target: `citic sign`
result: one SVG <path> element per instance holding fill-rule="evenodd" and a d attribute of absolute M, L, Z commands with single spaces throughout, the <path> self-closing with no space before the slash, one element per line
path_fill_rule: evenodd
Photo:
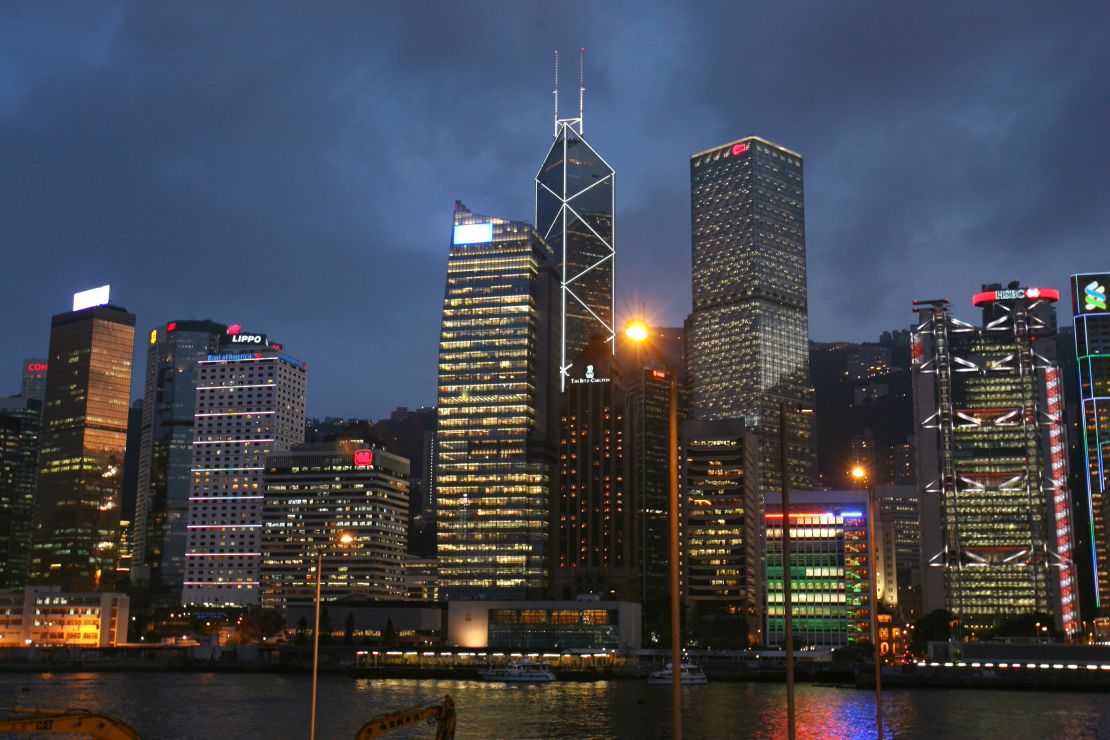
<path fill-rule="evenodd" d="M 48 370 L 48 365 L 41 363 L 31 363 L 26 366 L 26 370 L 29 372 L 44 372 Z"/>
<path fill-rule="evenodd" d="M 357 467 L 369 467 L 373 465 L 374 459 L 374 454 L 372 449 L 361 449 L 354 452 L 354 465 Z"/>

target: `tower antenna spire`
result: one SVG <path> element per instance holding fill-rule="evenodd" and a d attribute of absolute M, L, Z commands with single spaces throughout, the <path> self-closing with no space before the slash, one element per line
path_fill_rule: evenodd
<path fill-rule="evenodd" d="M 584 134 L 584 94 L 585 90 L 584 83 L 584 47 L 580 47 L 580 75 L 579 98 L 579 133 Z"/>
<path fill-rule="evenodd" d="M 559 57 L 559 53 L 556 48 L 554 51 L 554 86 L 553 90 L 554 108 L 554 135 L 558 136 L 558 123 L 559 119 L 558 110 L 558 79 Z"/>

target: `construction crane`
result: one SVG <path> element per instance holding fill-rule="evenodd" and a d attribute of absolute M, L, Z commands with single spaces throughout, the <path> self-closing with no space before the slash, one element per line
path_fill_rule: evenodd
<path fill-rule="evenodd" d="M 370 740 L 396 731 L 421 721 L 438 723 L 434 740 L 453 740 L 455 733 L 456 716 L 453 699 L 448 695 L 440 702 L 417 706 L 380 715 L 370 720 L 356 733 L 355 740 Z"/>
<path fill-rule="evenodd" d="M 0 717 L 0 734 L 63 734 L 71 736 L 82 736 L 98 740 L 140 740 L 140 735 L 119 719 L 106 714 L 100 714 L 78 709 L 62 710 L 44 710 L 24 708 L 12 708 L 4 711 L 16 716 Z"/>

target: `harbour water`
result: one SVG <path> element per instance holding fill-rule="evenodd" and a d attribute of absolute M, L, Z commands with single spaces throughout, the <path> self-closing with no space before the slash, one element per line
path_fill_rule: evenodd
<path fill-rule="evenodd" d="M 458 707 L 458 738 L 666 738 L 670 727 L 669 688 L 628 681 L 534 685 L 501 685 L 470 681 L 408 680 L 364 680 L 331 675 L 321 677 L 317 737 L 328 740 L 351 738 L 362 723 L 381 712 L 452 695 Z M 309 677 L 302 675 L 171 673 L 9 674 L 0 676 L 0 705 L 48 708 L 83 707 L 120 716 L 145 738 L 306 738 L 308 733 Z M 890 738 L 1039 738 L 1110 738 L 1110 694 L 949 690 L 892 690 L 884 694 L 885 728 Z M 684 690 L 685 735 L 689 738 L 785 738 L 784 686 L 764 683 L 713 683 Z M 868 691 L 828 686 L 798 685 L 798 738 L 874 738 L 874 696 Z M 394 737 L 427 737 L 429 728 Z"/>

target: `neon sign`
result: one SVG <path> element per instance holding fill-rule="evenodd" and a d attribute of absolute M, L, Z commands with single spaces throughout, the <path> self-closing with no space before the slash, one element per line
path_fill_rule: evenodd
<path fill-rule="evenodd" d="M 176 322 L 171 322 L 166 325 L 166 329 L 167 333 L 171 333 L 176 331 L 177 327 Z"/>
<path fill-rule="evenodd" d="M 26 367 L 27 372 L 46 372 L 48 368 L 48 365 L 43 363 L 29 363 Z"/>
<path fill-rule="evenodd" d="M 240 334 L 241 330 L 241 326 L 237 324 L 231 324 L 227 329 L 227 334 L 233 336 Z"/>
<path fill-rule="evenodd" d="M 1090 312 L 1107 310 L 1107 293 L 1105 285 L 1098 282 L 1097 279 L 1084 286 L 1084 311 Z"/>
<path fill-rule="evenodd" d="M 1059 301 L 1059 291 L 1055 289 L 1034 287 L 1025 289 L 1013 289 L 986 291 L 974 294 L 971 305 L 976 306 L 997 301 L 1006 301 L 1026 299 L 1033 300 L 1044 299 L 1042 300 Z"/>
<path fill-rule="evenodd" d="M 732 156 L 738 156 L 746 152 L 749 148 L 747 143 L 737 143 L 732 146 L 731 151 Z"/>
<path fill-rule="evenodd" d="M 357 467 L 369 467 L 373 465 L 374 459 L 374 453 L 372 449 L 360 449 L 355 451 L 354 456 L 354 465 Z"/>

